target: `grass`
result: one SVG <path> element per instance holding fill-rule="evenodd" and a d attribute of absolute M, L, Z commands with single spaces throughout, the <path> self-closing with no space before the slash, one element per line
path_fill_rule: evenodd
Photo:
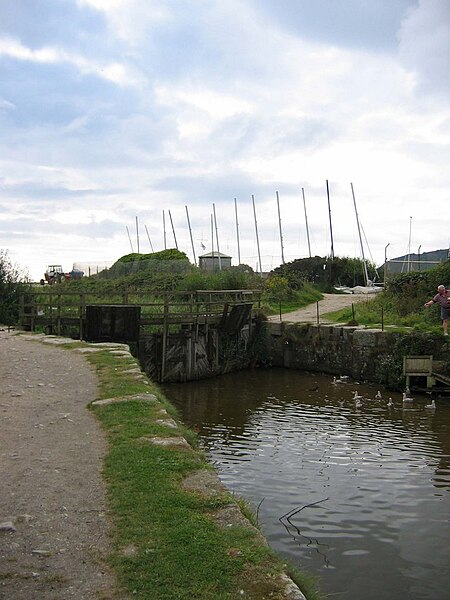
<path fill-rule="evenodd" d="M 268 315 L 280 314 L 280 308 L 282 314 L 294 311 L 309 305 L 322 299 L 323 297 L 322 293 L 309 284 L 305 284 L 301 290 L 291 291 L 289 298 L 281 300 L 281 307 L 280 305 L 280 301 L 272 296 L 265 296 L 263 299 L 263 308 Z"/>
<path fill-rule="evenodd" d="M 267 598 L 275 600 L 284 598 L 284 584 L 278 575 L 286 571 L 286 566 L 264 543 L 257 529 L 251 526 L 245 527 L 237 523 L 228 528 L 218 525 L 216 515 L 220 509 L 237 503 L 236 497 L 227 492 L 201 493 L 184 490 L 182 483 L 185 477 L 200 470 L 212 470 L 202 452 L 196 449 L 196 434 L 179 423 L 176 410 L 152 382 L 125 371 L 138 365 L 134 359 L 118 356 L 106 349 L 86 356 L 96 369 L 99 380 L 98 399 L 115 398 L 138 394 L 148 398 L 92 407 L 108 436 L 109 450 L 104 463 L 104 476 L 107 483 L 109 507 L 113 524 L 112 538 L 114 547 L 111 564 L 116 572 L 121 589 L 135 598 L 158 600 L 231 600 L 243 597 L 256 600 Z M 289 573 L 309 600 L 317 600 L 319 595 L 311 579 L 291 569 Z M 192 443 L 191 448 L 175 446 L 159 446 L 148 441 L 154 436 L 186 438 Z M 177 420 L 177 428 L 166 425 L 161 411 L 165 411 Z M 243 508 L 246 502 L 238 501 Z"/>
<path fill-rule="evenodd" d="M 399 314 L 386 297 L 383 292 L 379 292 L 376 297 L 363 302 L 354 303 L 354 314 L 356 323 L 360 325 L 373 328 L 380 328 L 383 326 L 389 329 L 394 329 L 399 332 L 413 331 L 433 333 L 438 334 L 442 332 L 442 326 L 436 315 L 428 309 L 423 309 L 403 315 Z M 327 313 L 326 318 L 336 323 L 351 323 L 353 319 L 352 307 L 348 307 L 331 313 Z"/>

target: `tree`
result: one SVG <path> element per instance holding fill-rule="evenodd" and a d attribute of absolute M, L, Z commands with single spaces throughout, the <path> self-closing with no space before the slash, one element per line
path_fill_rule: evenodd
<path fill-rule="evenodd" d="M 19 315 L 19 297 L 24 288 L 24 276 L 18 267 L 13 265 L 6 250 L 0 249 L 0 323 L 8 326 L 13 325 L 17 322 Z"/>

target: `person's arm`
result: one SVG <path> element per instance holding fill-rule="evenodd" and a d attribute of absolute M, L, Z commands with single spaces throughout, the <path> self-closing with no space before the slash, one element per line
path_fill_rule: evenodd
<path fill-rule="evenodd" d="M 424 306 L 424 307 L 428 308 L 429 307 L 433 304 L 434 304 L 434 300 L 432 298 L 431 300 L 425 303 Z"/>

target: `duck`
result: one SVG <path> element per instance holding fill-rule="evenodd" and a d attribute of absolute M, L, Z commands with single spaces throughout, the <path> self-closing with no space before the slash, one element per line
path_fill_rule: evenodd
<path fill-rule="evenodd" d="M 404 404 L 406 404 L 414 402 L 414 398 L 410 397 L 407 392 L 403 392 L 402 395 L 402 400 Z"/>
<path fill-rule="evenodd" d="M 362 400 L 363 398 L 364 397 L 360 395 L 356 392 L 358 391 L 354 391 L 353 401 L 354 399 L 354 401 L 358 400 Z"/>
<path fill-rule="evenodd" d="M 425 409 L 435 410 L 436 408 L 435 400 L 433 398 L 431 404 L 427 405 L 425 405 Z"/>
<path fill-rule="evenodd" d="M 382 399 L 382 395 L 380 391 L 379 389 L 375 395 L 375 398 L 378 399 Z"/>
<path fill-rule="evenodd" d="M 334 376 L 332 382 L 333 385 L 340 384 L 346 383 L 341 375 L 338 379 L 336 376 Z"/>
<path fill-rule="evenodd" d="M 362 397 L 357 397 L 355 401 L 355 408 L 357 408 L 357 409 L 362 407 L 363 405 L 361 398 Z"/>
<path fill-rule="evenodd" d="M 390 396 L 387 404 L 388 409 L 389 409 L 393 408 L 394 404 L 391 397 Z"/>

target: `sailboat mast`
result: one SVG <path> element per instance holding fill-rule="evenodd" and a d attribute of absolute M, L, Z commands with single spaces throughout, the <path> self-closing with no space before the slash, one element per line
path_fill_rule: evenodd
<path fill-rule="evenodd" d="M 261 259 L 260 248 L 258 231 L 256 213 L 255 202 L 254 195 L 252 195 L 253 210 L 254 214 L 255 227 L 257 246 L 259 264 L 259 268 L 261 277 L 262 277 L 262 268 Z"/>
<path fill-rule="evenodd" d="M 364 271 L 365 283 L 366 287 L 369 281 L 366 261 L 365 259 L 364 250 L 359 219 L 356 203 L 353 184 L 350 182 L 355 213 L 356 219 L 359 238 Z"/>
<path fill-rule="evenodd" d="M 219 244 L 218 230 L 217 223 L 215 205 L 213 202 L 213 210 L 214 220 L 216 235 L 217 249 L 218 255 L 218 259 L 219 271 L 221 271 L 221 260 Z"/>
<path fill-rule="evenodd" d="M 173 233 L 174 240 L 175 242 L 175 246 L 178 251 L 178 246 L 176 236 L 173 222 L 170 209 L 169 210 L 169 216 Z"/>
<path fill-rule="evenodd" d="M 164 244 L 164 248 L 166 251 L 167 247 L 167 243 L 166 228 L 165 213 L 164 208 L 162 212 L 163 220 L 163 226 Z"/>
<path fill-rule="evenodd" d="M 304 189 L 302 186 L 302 193 L 304 210 L 306 229 L 308 246 L 309 256 L 311 259 L 311 251 L 310 240 L 308 222 L 306 207 L 306 203 Z"/>
<path fill-rule="evenodd" d="M 234 198 L 235 210 L 236 234 L 237 236 L 238 261 L 238 265 L 240 265 L 241 264 L 240 249 L 239 228 L 238 218 L 237 205 L 237 200 L 238 199 Z"/>
<path fill-rule="evenodd" d="M 185 205 L 187 220 L 190 236 L 192 250 L 193 254 L 194 262 L 195 266 L 197 266 L 196 256 L 194 246 L 193 240 L 191 227 L 188 209 L 187 205 Z"/>
<path fill-rule="evenodd" d="M 153 246 L 151 241 L 149 233 L 146 225 L 144 225 L 147 234 L 148 240 L 151 248 L 152 254 L 154 251 Z"/>
<path fill-rule="evenodd" d="M 134 249 L 132 243 L 129 230 L 128 227 L 129 226 L 126 226 L 126 230 L 127 232 L 130 245 L 131 249 L 131 252 L 134 253 Z"/>
<path fill-rule="evenodd" d="M 278 212 L 279 226 L 280 239 L 281 249 L 281 255 L 282 263 L 284 266 L 285 262 L 284 254 L 283 239 L 281 221 L 280 206 L 279 199 L 279 195 L 278 191 L 276 191 L 277 205 Z"/>
<path fill-rule="evenodd" d="M 409 238 L 408 245 L 408 254 L 407 271 L 408 273 L 411 272 L 411 244 L 412 224 L 412 216 L 410 216 Z"/>
<path fill-rule="evenodd" d="M 331 211 L 330 202 L 329 185 L 328 180 L 326 180 L 327 198 L 328 202 L 329 220 L 330 231 L 331 241 L 331 259 L 334 260 L 334 252 L 333 235 L 332 228 Z"/>
<path fill-rule="evenodd" d="M 214 273 L 214 234 L 213 221 L 213 217 L 212 212 L 210 216 L 211 220 L 211 236 L 212 254 L 212 270 Z"/>
<path fill-rule="evenodd" d="M 138 219 L 137 215 L 135 218 L 136 220 L 136 231 L 137 247 L 137 251 L 138 255 L 140 253 L 139 236 Z"/>

